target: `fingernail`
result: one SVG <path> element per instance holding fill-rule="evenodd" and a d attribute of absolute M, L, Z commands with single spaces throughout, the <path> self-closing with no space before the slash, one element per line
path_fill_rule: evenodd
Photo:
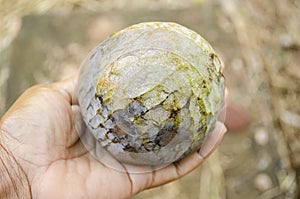
<path fill-rule="evenodd" d="M 207 139 L 203 145 L 202 145 L 200 150 L 199 153 L 203 158 L 207 157 L 216 147 L 220 142 L 222 138 L 226 131 L 226 128 L 223 123 L 219 122 L 218 121 L 215 128 L 211 134 Z"/>

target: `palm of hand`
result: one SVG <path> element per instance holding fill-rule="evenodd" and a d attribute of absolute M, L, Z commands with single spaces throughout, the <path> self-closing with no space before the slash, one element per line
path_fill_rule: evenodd
<path fill-rule="evenodd" d="M 122 172 L 109 168 L 93 158 L 86 150 L 80 141 L 78 132 L 83 131 L 83 126 L 78 105 L 72 105 L 72 101 L 76 103 L 76 99 L 72 99 L 74 88 L 74 80 L 69 80 L 63 82 L 42 86 L 35 86 L 23 94 L 11 108 L 3 118 L 1 127 L 4 133 L 0 134 L 5 145 L 12 153 L 26 174 L 31 188 L 33 198 L 128 198 L 140 191 L 144 189 L 160 185 L 177 178 L 187 173 L 197 166 L 202 163 L 203 159 L 197 152 L 183 160 L 168 166 L 161 170 L 138 174 Z M 219 122 L 219 129 L 216 131 L 222 132 L 211 139 L 209 153 L 215 148 L 220 141 L 224 133 L 225 129 Z"/>

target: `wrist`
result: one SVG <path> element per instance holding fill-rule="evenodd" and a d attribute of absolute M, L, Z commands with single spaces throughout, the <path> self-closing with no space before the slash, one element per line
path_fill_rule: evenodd
<path fill-rule="evenodd" d="M 31 198 L 31 194 L 29 182 L 27 177 L 25 173 L 22 168 L 16 160 L 11 152 L 6 148 L 2 142 L 3 139 L 1 139 L 3 135 L 1 131 L 0 133 L 0 198 L 6 199 L 15 198 Z"/>

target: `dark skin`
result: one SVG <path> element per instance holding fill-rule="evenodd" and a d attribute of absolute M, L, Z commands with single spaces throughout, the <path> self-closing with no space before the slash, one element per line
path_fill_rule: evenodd
<path fill-rule="evenodd" d="M 134 166 L 118 164 L 128 172 L 122 172 L 111 168 L 93 158 L 83 145 L 80 140 L 79 136 L 85 128 L 83 124 L 79 107 L 74 92 L 75 78 L 71 78 L 63 81 L 45 85 L 38 85 L 31 88 L 24 92 L 11 108 L 7 112 L 1 120 L 0 127 L 1 132 L 0 139 L 2 150 L 0 150 L 0 158 L 8 156 L 13 158 L 2 158 L 5 168 L 10 168 L 9 165 L 18 170 L 15 175 L 10 176 L 11 180 L 7 180 L 7 186 L 2 186 L 0 181 L 0 198 L 14 198 L 16 195 L 22 198 L 99 198 L 129 198 L 143 190 L 162 185 L 169 182 L 177 179 L 183 176 L 202 164 L 205 159 L 216 149 L 226 131 L 224 124 L 218 121 L 216 127 L 200 150 L 179 161 L 169 165 L 161 169 L 148 172 L 142 172 L 145 168 Z M 8 183 L 20 182 L 22 186 L 13 187 Z M 11 195 L 3 193 L 10 193 L 10 190 L 5 189 L 12 189 Z"/>

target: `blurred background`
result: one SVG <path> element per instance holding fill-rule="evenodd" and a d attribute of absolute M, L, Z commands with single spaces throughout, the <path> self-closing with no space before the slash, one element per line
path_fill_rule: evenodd
<path fill-rule="evenodd" d="M 64 0 L 43 1 L 39 0 L 0 0 L 0 117 L 6 111 L 23 91 L 34 84 L 51 82 L 65 78 L 76 73 L 82 61 L 94 47 L 114 32 L 133 24 L 146 21 L 170 21 L 179 23 L 196 31 L 209 41 L 221 57 L 226 65 L 225 72 L 227 86 L 229 90 L 228 103 L 230 107 L 226 121 L 229 130 L 218 150 L 201 166 L 190 174 L 175 182 L 140 193 L 134 199 L 150 198 L 187 199 L 290 199 L 299 198 L 300 174 L 300 19 L 300 0 L 253 0 L 249 1 L 233 0 L 106 0 Z"/>

